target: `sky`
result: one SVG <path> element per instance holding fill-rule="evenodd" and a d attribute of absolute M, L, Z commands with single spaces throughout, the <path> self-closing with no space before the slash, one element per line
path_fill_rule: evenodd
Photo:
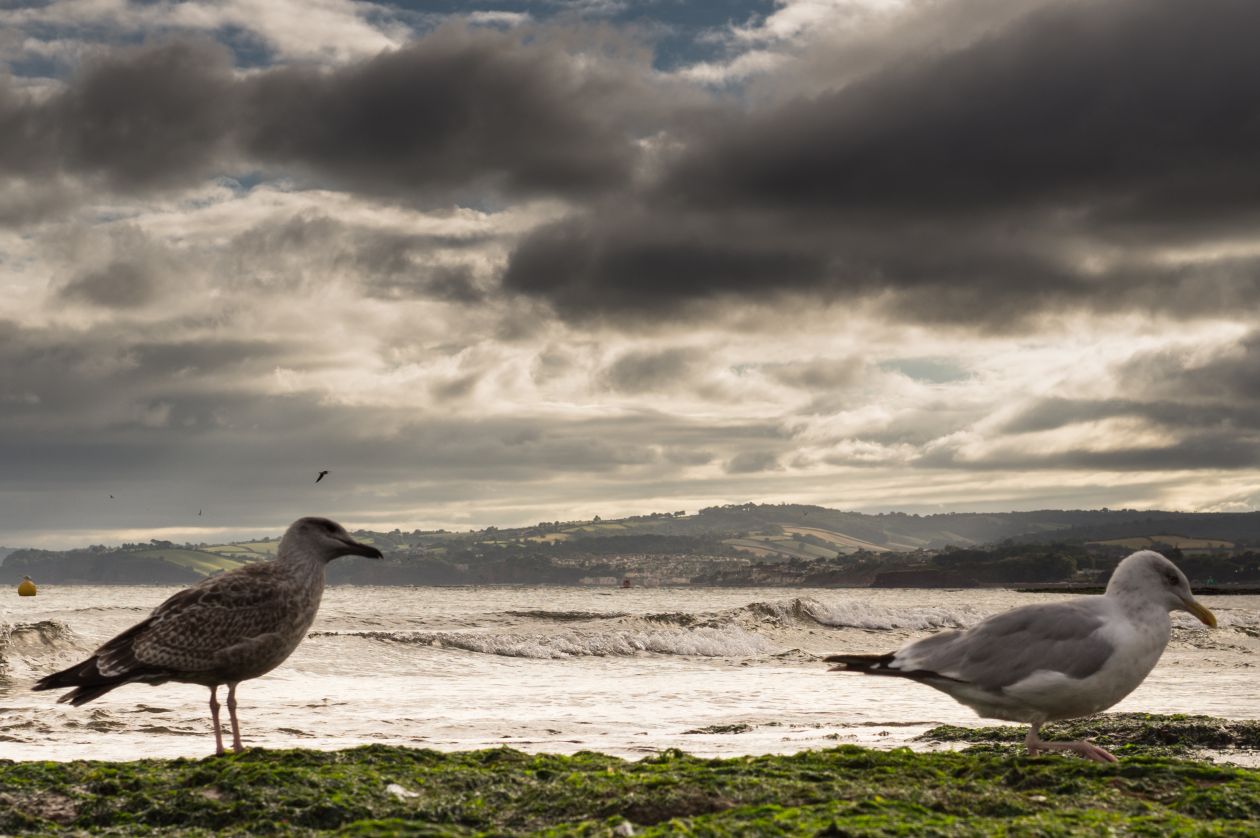
<path fill-rule="evenodd" d="M 1260 504 L 1260 50 L 1260 5 L 1250 0 L 730 0 L 495 0 L 377 3 L 348 0 L 0 0 L 0 545 L 56 547 L 160 538 L 201 543 L 277 533 L 299 515 L 326 514 L 352 527 L 462 530 L 757 501 L 814 503 L 850 510 L 928 512 L 1105 507 L 1244 512 Z"/>

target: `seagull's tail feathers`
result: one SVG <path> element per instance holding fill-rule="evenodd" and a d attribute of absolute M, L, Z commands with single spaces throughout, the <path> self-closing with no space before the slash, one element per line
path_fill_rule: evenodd
<path fill-rule="evenodd" d="M 134 682 L 161 683 L 169 678 L 166 672 L 140 662 L 134 655 L 133 644 L 136 635 L 149 624 L 145 621 L 112 639 L 98 650 L 93 656 L 64 670 L 48 675 L 31 687 L 36 691 L 75 688 L 58 698 L 58 702 L 81 706 L 125 684 Z"/>
<path fill-rule="evenodd" d="M 897 676 L 936 685 L 942 682 L 962 683 L 960 679 L 922 668 L 912 669 L 893 667 L 897 652 L 882 654 L 837 654 L 824 658 L 825 662 L 835 664 L 829 671 L 854 672 L 871 675 Z"/>
<path fill-rule="evenodd" d="M 859 672 L 869 674 L 903 675 L 906 673 L 890 668 L 896 653 L 884 654 L 839 654 L 826 657 L 825 662 L 835 664 L 829 671 Z"/>

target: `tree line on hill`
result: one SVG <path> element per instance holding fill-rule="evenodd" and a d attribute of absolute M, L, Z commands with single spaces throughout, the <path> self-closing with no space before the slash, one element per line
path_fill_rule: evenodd
<path fill-rule="evenodd" d="M 804 505 L 747 503 L 704 508 L 691 516 L 682 511 L 654 513 L 611 521 L 544 521 L 529 527 L 462 532 L 424 531 L 357 532 L 387 554 L 384 562 L 347 558 L 330 565 L 329 580 L 334 584 L 572 584 L 587 576 L 617 576 L 641 560 L 645 566 L 668 567 L 672 562 L 695 569 L 697 557 L 711 561 L 711 567 L 690 573 L 695 584 L 942 586 L 1100 582 L 1132 547 L 1095 542 L 1169 533 L 1234 542 L 1232 548 L 1181 551 L 1167 544 L 1153 544 L 1175 560 L 1197 585 L 1239 585 L 1260 583 L 1260 513 L 1172 513 L 1125 510 L 1049 510 L 1015 513 L 918 515 L 902 513 L 864 514 Z M 20 579 L 24 573 L 47 583 L 186 584 L 202 577 L 191 568 L 162 558 L 163 550 L 199 551 L 207 546 L 156 541 L 112 547 L 101 545 L 66 551 L 15 549 L 2 561 L 5 579 Z M 776 535 L 780 542 L 837 551 L 842 540 L 864 539 L 873 549 L 812 559 L 764 556 Z M 763 549 L 727 543 L 747 536 L 768 539 Z M 221 554 L 203 553 L 205 560 L 222 560 Z"/>

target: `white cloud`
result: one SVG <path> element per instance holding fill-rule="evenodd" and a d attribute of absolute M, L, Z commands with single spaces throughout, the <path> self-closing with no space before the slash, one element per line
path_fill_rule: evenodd
<path fill-rule="evenodd" d="M 397 47 L 411 33 L 398 22 L 379 24 L 370 18 L 389 20 L 388 8 L 371 3 L 348 0 L 201 0 L 194 2 L 131 3 L 126 0 L 55 0 L 44 5 L 0 12 L 0 26 L 20 31 L 35 27 L 65 27 L 68 31 L 105 29 L 118 35 L 202 32 L 213 35 L 227 28 L 238 28 L 256 37 L 281 59 L 343 62 Z M 24 41 L 21 50 L 37 55 L 64 57 L 80 50 L 72 42 L 31 40 Z"/>

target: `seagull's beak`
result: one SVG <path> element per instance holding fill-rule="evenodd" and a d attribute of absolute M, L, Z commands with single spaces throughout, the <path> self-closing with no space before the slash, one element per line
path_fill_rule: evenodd
<path fill-rule="evenodd" d="M 1211 611 L 1196 600 L 1192 598 L 1183 598 L 1182 602 L 1185 610 L 1190 613 L 1206 625 L 1213 628 L 1217 626 L 1217 620 L 1215 616 Z"/>
<path fill-rule="evenodd" d="M 380 550 L 372 546 L 355 541 L 347 537 L 337 539 L 344 544 L 342 555 L 354 555 L 377 559 L 382 559 L 383 555 Z"/>

